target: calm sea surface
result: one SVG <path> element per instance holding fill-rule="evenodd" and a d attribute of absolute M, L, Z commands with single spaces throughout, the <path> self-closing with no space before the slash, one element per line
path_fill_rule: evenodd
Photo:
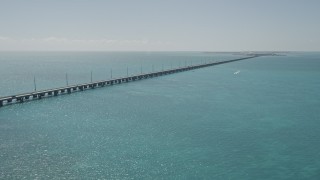
<path fill-rule="evenodd" d="M 51 98 L 7 106 L 0 108 L 0 179 L 224 179 L 320 179 L 320 53 L 290 53 L 286 56 L 262 57 L 155 78 Z M 34 91 L 33 79 L 35 75 L 38 90 L 64 86 L 66 73 L 70 84 L 89 82 L 91 71 L 95 80 L 109 79 L 112 71 L 113 77 L 126 76 L 128 67 L 129 75 L 142 72 L 149 72 L 168 68 L 238 57 L 234 55 L 193 52 L 145 52 L 110 52 L 106 53 L 90 52 L 0 52 L 0 96 Z"/>

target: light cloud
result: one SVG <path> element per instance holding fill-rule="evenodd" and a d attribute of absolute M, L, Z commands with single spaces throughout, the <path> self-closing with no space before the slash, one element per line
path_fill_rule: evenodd
<path fill-rule="evenodd" d="M 65 38 L 50 37 L 46 37 L 48 38 L 39 39 L 40 41 L 49 42 L 68 42 L 69 40 Z"/>
<path fill-rule="evenodd" d="M 72 39 L 56 37 L 35 38 L 31 38 L 17 39 L 6 37 L 0 36 L 0 41 L 6 41 L 25 42 L 39 42 L 62 43 L 93 43 L 112 44 L 148 44 L 149 42 L 149 40 L 145 39 L 140 39 L 142 40 L 137 39 L 129 40 L 125 40 L 107 39 L 103 39 L 105 38 L 99 39 Z"/>
<path fill-rule="evenodd" d="M 11 38 L 7 37 L 0 36 L 0 41 L 4 41 L 11 40 L 9 39 Z"/>
<path fill-rule="evenodd" d="M 72 39 L 68 38 L 51 36 L 42 38 L 24 38 L 20 39 L 0 36 L 0 51 L 13 50 L 74 50 L 133 50 L 138 50 L 142 48 L 148 50 L 152 50 L 158 48 L 161 46 L 165 47 L 167 45 L 171 43 L 167 41 L 158 41 L 160 40 L 151 41 L 147 39 L 109 39 L 105 38 L 95 39 Z"/>
<path fill-rule="evenodd" d="M 1 37 L 0 35 L 0 40 L 6 40 L 6 37 Z"/>

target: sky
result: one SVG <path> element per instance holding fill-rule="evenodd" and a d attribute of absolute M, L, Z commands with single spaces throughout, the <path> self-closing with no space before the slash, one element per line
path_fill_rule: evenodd
<path fill-rule="evenodd" d="M 320 51 L 320 0 L 315 0 L 0 0 L 0 51 Z"/>

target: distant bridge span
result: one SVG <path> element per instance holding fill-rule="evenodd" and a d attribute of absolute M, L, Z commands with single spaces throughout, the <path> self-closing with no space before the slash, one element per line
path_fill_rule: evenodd
<path fill-rule="evenodd" d="M 167 75 L 175 73 L 187 71 L 207 67 L 212 66 L 229 63 L 253 58 L 265 55 L 252 55 L 252 56 L 223 61 L 213 62 L 197 65 L 181 67 L 181 68 L 172 69 L 149 73 L 129 76 L 128 77 L 124 77 L 107 80 L 87 83 L 57 88 L 26 93 L 9 96 L 4 97 L 0 97 L 0 107 L 7 105 L 29 101 L 33 100 L 37 100 L 48 97 L 52 97 L 64 94 L 68 94 L 86 90 L 93 89 L 99 87 L 105 87 L 118 84 L 136 81 L 155 77 Z"/>

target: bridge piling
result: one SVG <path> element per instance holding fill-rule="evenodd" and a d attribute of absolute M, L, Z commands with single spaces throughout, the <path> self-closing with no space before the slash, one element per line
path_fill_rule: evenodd
<path fill-rule="evenodd" d="M 66 73 L 66 78 L 67 86 L 59 88 L 51 89 L 40 91 L 36 91 L 36 82 L 34 76 L 34 81 L 35 91 L 33 92 L 4 97 L 0 97 L 0 108 L 6 105 L 13 104 L 19 102 L 21 103 L 29 100 L 41 99 L 45 97 L 54 96 L 58 96 L 58 95 L 67 93 L 70 94 L 74 92 L 87 90 L 88 89 L 93 89 L 97 87 L 103 87 L 107 85 L 109 86 L 117 84 L 125 83 L 161 76 L 191 70 L 212 66 L 233 62 L 252 58 L 259 57 L 258 55 L 247 57 L 229 60 L 224 61 L 212 62 L 205 62 L 200 64 L 191 62 L 189 66 L 187 65 L 187 61 L 185 61 L 185 66 L 180 68 L 180 61 L 179 64 L 179 68 L 174 68 L 171 63 L 171 69 L 164 70 L 155 72 L 154 65 L 152 65 L 152 72 L 147 73 L 143 74 L 142 71 L 142 64 L 141 67 L 141 73 L 136 75 L 129 76 L 128 67 L 127 68 L 127 76 L 115 79 L 112 79 L 112 67 L 110 71 L 111 78 L 110 80 L 93 82 L 93 74 L 91 70 L 90 83 L 81 84 L 72 86 L 68 86 L 68 76 Z M 198 65 L 191 65 L 196 64 Z"/>

